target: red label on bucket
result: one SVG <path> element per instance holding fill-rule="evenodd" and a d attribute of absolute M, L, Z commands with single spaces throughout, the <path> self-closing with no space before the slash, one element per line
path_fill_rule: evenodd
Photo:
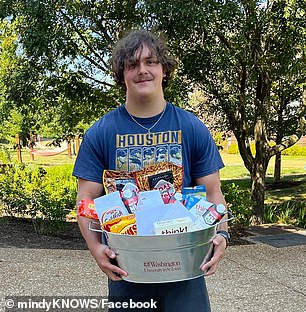
<path fill-rule="evenodd" d="M 179 261 L 163 262 L 165 261 L 147 261 L 143 263 L 144 271 L 145 272 L 163 272 L 180 271 L 181 269 L 181 262 Z"/>

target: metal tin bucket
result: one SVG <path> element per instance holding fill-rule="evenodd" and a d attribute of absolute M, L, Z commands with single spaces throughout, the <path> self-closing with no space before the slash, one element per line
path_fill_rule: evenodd
<path fill-rule="evenodd" d="M 117 255 L 116 259 L 119 267 L 130 274 L 126 277 L 122 277 L 125 281 L 140 283 L 159 283 L 181 281 L 196 278 L 205 274 L 199 268 L 204 259 L 210 258 L 213 247 L 211 242 L 216 232 L 216 226 L 192 232 L 166 235 L 139 236 L 125 235 L 108 232 L 103 232 L 107 240 L 108 245 Z"/>

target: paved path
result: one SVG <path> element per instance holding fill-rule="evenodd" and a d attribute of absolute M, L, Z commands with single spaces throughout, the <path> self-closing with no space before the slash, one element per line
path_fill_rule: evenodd
<path fill-rule="evenodd" d="M 240 311 L 257 312 L 261 311 L 300 312 L 306 312 L 306 231 L 298 231 L 294 229 L 289 231 L 281 230 L 277 233 L 270 230 L 265 232 L 265 227 L 252 229 L 254 235 L 247 239 L 252 244 L 231 246 L 229 247 L 218 271 L 215 275 L 207 278 L 207 283 L 211 299 L 212 311 L 217 312 L 235 312 Z M 60 249 L 22 248 L 18 248 L 2 241 L 0 245 L 0 302 L 8 295 L 51 296 L 99 296 L 107 294 L 106 279 L 94 262 L 88 250 L 80 248 L 76 250 Z M 274 247 L 278 239 L 283 242 L 282 247 Z M 290 239 L 290 234 L 296 234 L 299 238 Z"/>

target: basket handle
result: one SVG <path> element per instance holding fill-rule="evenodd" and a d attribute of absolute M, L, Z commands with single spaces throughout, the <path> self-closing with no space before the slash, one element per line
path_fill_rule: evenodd
<path fill-rule="evenodd" d="M 106 232 L 102 230 L 100 224 L 100 222 L 95 220 L 90 220 L 88 228 L 92 231 L 101 233 L 105 233 Z M 221 221 L 215 224 L 215 226 L 217 226 L 226 222 L 233 220 L 234 218 L 233 214 L 230 212 L 228 211 L 226 212 L 229 216 L 230 217 L 224 220 L 221 220 Z M 98 225 L 98 228 L 92 226 L 95 226 Z"/>
<path fill-rule="evenodd" d="M 229 217 L 227 219 L 223 220 L 222 220 L 219 222 L 214 225 L 218 225 L 217 226 L 219 225 L 229 221 L 233 220 L 234 218 L 233 214 L 229 211 L 225 212 L 227 213 Z"/>
<path fill-rule="evenodd" d="M 90 220 L 89 225 L 88 227 L 90 231 L 99 232 L 99 233 L 103 233 L 105 232 L 101 229 L 100 222 L 95 220 Z M 99 228 L 95 227 L 92 226 L 96 226 L 94 225 L 98 225 Z"/>

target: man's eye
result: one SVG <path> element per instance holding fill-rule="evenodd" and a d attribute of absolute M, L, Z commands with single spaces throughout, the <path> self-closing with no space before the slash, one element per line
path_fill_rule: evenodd
<path fill-rule="evenodd" d="M 129 63 L 127 67 L 128 67 L 129 70 L 134 69 L 136 68 L 137 64 L 133 62 L 134 63 Z"/>
<path fill-rule="evenodd" d="M 158 64 L 160 62 L 156 59 L 151 59 L 153 60 L 147 60 L 146 64 L 149 66 L 154 66 Z"/>

